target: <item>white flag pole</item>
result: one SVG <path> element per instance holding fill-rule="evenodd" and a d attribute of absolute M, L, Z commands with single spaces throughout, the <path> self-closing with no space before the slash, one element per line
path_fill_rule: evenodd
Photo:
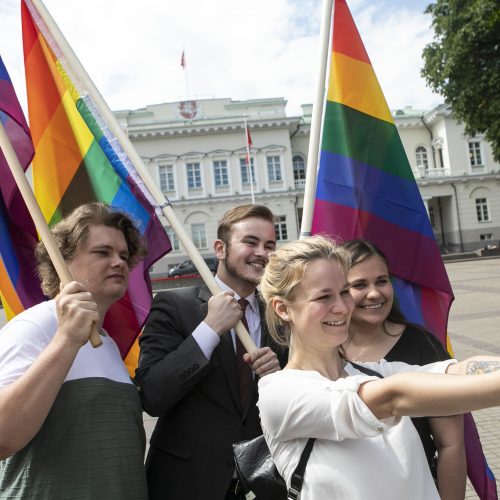
<path fill-rule="evenodd" d="M 88 92 L 102 117 L 119 142 L 123 150 L 128 156 L 149 192 L 162 211 L 167 220 L 179 239 L 209 290 L 214 295 L 221 291 L 210 270 L 194 244 L 173 211 L 170 201 L 166 198 L 150 175 L 144 163 L 108 106 L 88 75 L 70 46 L 41 0 L 25 0 L 32 3 L 68 62 L 77 78 L 86 86 Z M 258 349 L 240 320 L 236 326 L 235 330 L 243 345 L 248 352 L 252 352 Z"/>
<path fill-rule="evenodd" d="M 300 239 L 311 234 L 312 219 L 317 181 L 317 174 L 322 120 L 324 111 L 325 89 L 325 84 L 329 53 L 330 39 L 330 35 L 332 23 L 333 0 L 323 0 L 323 4 L 320 33 L 320 54 L 317 77 L 316 92 L 313 107 L 306 173 L 306 177 L 302 220 L 301 224 Z"/>

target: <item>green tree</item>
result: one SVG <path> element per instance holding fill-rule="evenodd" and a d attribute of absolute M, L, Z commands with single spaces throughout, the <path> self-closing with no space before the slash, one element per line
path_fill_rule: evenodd
<path fill-rule="evenodd" d="M 433 90 L 443 96 L 446 102 L 450 104 L 457 119 L 465 124 L 466 132 L 471 135 L 483 133 L 492 146 L 495 159 L 500 162 L 500 0 L 438 0 L 426 8 L 425 12 L 432 14 L 432 25 L 435 34 L 434 41 L 426 46 L 423 52 L 424 66 L 421 73 Z"/>

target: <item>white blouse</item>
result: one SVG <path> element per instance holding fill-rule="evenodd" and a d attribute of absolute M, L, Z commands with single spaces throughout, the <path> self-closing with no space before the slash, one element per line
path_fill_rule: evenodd
<path fill-rule="evenodd" d="M 317 438 L 305 472 L 301 500 L 323 500 L 331 498 L 358 500 L 439 500 L 439 495 L 431 475 L 420 439 L 409 417 L 377 419 L 357 394 L 360 384 L 378 377 L 364 375 L 349 364 L 345 367 L 350 377 L 332 381 L 316 372 L 286 369 L 263 377 L 259 382 L 259 403 L 263 432 L 278 470 L 289 487 L 291 476 L 297 465 L 303 449 L 309 437 Z M 383 360 L 379 363 L 363 363 L 385 377 L 404 371 L 421 371 L 443 373 L 453 359 L 420 367 L 397 362 L 389 363 Z"/>

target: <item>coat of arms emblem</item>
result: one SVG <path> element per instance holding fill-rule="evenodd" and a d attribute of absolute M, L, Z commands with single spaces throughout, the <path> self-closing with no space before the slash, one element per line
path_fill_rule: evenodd
<path fill-rule="evenodd" d="M 197 114 L 198 110 L 197 109 L 197 102 L 195 101 L 183 101 L 178 103 L 178 107 L 180 115 L 186 119 L 190 119 L 194 118 Z"/>

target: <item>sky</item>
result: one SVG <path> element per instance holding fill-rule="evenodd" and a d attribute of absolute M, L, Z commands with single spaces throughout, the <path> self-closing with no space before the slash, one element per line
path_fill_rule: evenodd
<path fill-rule="evenodd" d="M 147 105 L 188 99 L 231 98 L 235 100 L 282 97 L 288 101 L 287 112 L 289 116 L 300 115 L 301 104 L 313 103 L 318 62 L 321 0 L 123 0 L 44 0 L 45 5 L 111 109 L 139 109 Z M 390 108 L 395 109 L 410 106 L 416 109 L 428 109 L 444 101 L 440 96 L 431 92 L 420 75 L 422 48 L 433 39 L 430 16 L 423 13 L 430 0 L 347 0 Z M 8 70 L 24 109 L 26 105 L 20 12 L 20 0 L 0 0 L 0 53 Z M 180 62 L 183 49 L 185 53 L 186 69 L 182 69 Z"/>

